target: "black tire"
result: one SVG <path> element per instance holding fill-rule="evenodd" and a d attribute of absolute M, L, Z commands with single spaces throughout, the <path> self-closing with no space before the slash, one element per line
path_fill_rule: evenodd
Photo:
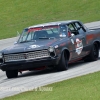
<path fill-rule="evenodd" d="M 87 62 L 88 61 L 96 61 L 98 59 L 99 55 L 99 49 L 98 44 L 94 43 L 96 44 L 93 44 L 92 48 L 89 55 L 83 60 Z"/>
<path fill-rule="evenodd" d="M 16 70 L 7 70 L 6 73 L 7 78 L 14 78 L 18 77 L 18 71 Z"/>
<path fill-rule="evenodd" d="M 66 52 L 62 52 L 62 54 L 59 62 L 57 66 L 56 67 L 57 70 L 59 71 L 63 71 L 68 69 L 68 65 L 67 54 Z"/>

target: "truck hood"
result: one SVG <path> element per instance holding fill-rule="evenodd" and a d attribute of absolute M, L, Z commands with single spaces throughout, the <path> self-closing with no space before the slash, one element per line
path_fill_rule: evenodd
<path fill-rule="evenodd" d="M 52 46 L 57 43 L 58 39 L 53 39 L 55 40 L 51 39 L 49 40 L 38 40 L 34 42 L 28 42 L 22 43 L 18 43 L 3 50 L 2 52 L 5 54 L 19 53 L 21 52 L 25 53 L 23 52 L 33 51 L 37 50 L 48 49 L 49 46 Z"/>

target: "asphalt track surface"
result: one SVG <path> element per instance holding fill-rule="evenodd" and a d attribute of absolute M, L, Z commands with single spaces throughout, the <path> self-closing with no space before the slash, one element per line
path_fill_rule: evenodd
<path fill-rule="evenodd" d="M 19 72 L 19 74 L 18 78 L 8 79 L 6 77 L 5 72 L 4 72 L 0 70 L 0 98 L 2 98 L 14 95 L 28 90 L 28 89 L 32 89 L 49 84 L 56 82 L 63 81 L 61 80 L 66 80 L 72 78 L 84 75 L 91 73 L 93 73 L 99 71 L 100 71 L 100 58 L 96 61 L 92 62 L 84 62 L 82 61 L 75 63 L 69 65 L 69 69 L 66 71 L 58 72 L 52 69 L 47 69 L 40 71 L 26 71 L 21 74 Z M 1 50 L 12 45 L 13 45 L 16 40 L 16 36 L 15 38 L 11 38 L 2 40 L 0 40 L 0 50 Z M 100 21 L 96 22 L 94 22 L 85 24 L 87 27 L 92 28 L 100 28 Z M 100 57 L 100 55 L 98 56 Z"/>

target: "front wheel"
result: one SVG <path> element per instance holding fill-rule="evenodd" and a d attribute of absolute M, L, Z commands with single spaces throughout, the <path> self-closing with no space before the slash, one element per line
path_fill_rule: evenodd
<path fill-rule="evenodd" d="M 7 78 L 14 78 L 18 77 L 18 71 L 16 70 L 7 70 L 6 73 Z"/>
<path fill-rule="evenodd" d="M 57 66 L 56 67 L 57 70 L 62 71 L 67 70 L 68 69 L 68 65 L 67 54 L 66 52 L 62 52 L 62 54 L 59 62 Z"/>

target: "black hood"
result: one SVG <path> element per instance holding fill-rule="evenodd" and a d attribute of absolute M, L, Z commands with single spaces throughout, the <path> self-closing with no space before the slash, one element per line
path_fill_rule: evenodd
<path fill-rule="evenodd" d="M 5 54 L 17 53 L 21 52 L 25 52 L 37 50 L 48 49 L 49 46 L 53 46 L 56 45 L 56 44 L 59 39 L 51 39 L 49 40 L 38 40 L 34 42 L 28 42 L 22 43 L 18 43 L 3 50 L 2 52 Z"/>

